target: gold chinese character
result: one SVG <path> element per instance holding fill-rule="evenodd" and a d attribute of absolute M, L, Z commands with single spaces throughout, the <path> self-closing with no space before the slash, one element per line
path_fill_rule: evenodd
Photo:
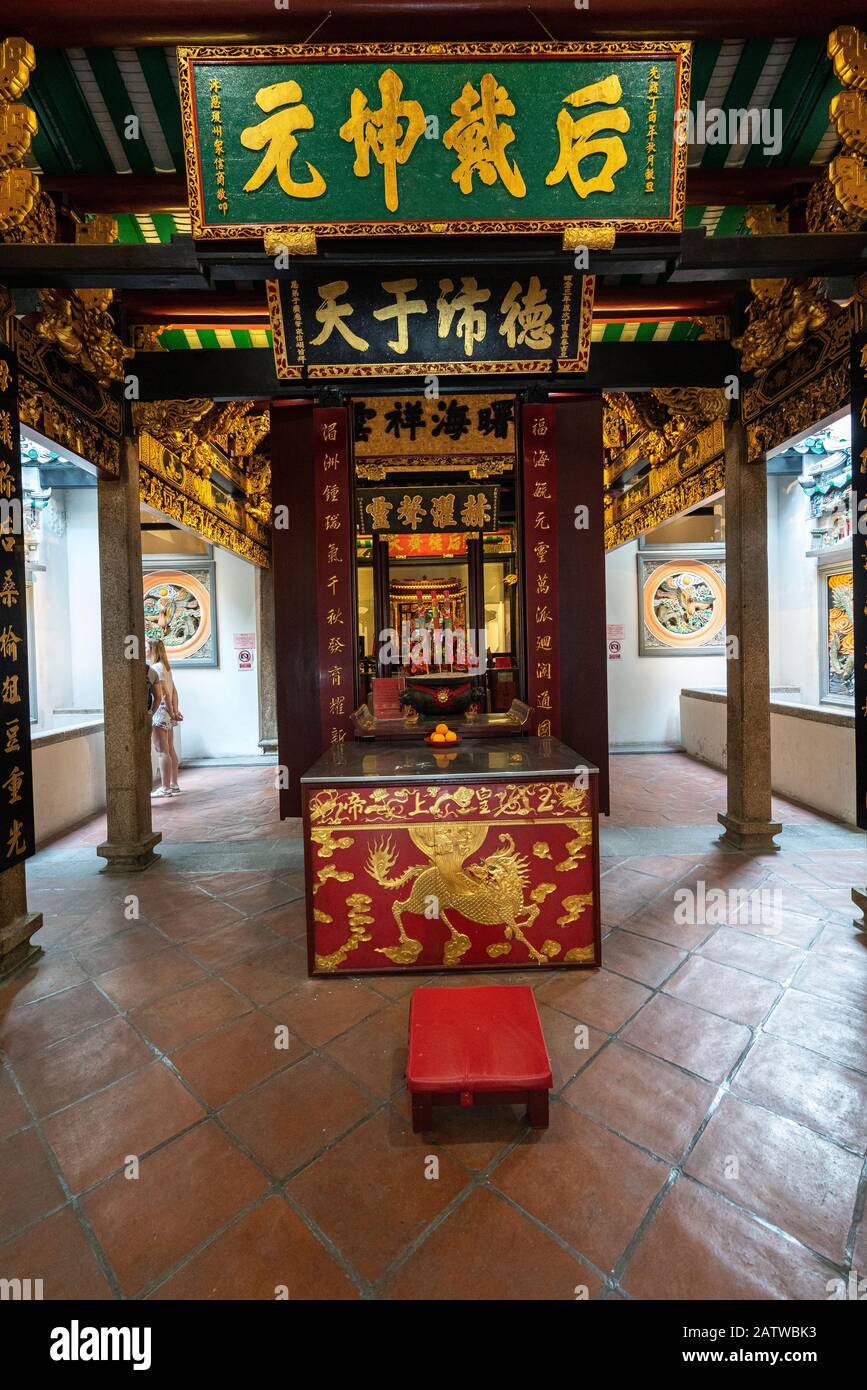
<path fill-rule="evenodd" d="M 17 855 L 21 855 L 25 853 L 27 848 L 23 833 L 23 826 L 21 822 L 15 819 L 10 830 L 7 845 L 7 851 L 6 858 L 11 858 L 13 854 Z"/>
<path fill-rule="evenodd" d="M 548 634 L 537 636 L 536 645 L 536 651 L 549 652 L 552 650 L 552 637 Z"/>
<path fill-rule="evenodd" d="M 409 300 L 406 295 L 417 288 L 417 279 L 406 278 L 402 280 L 381 282 L 383 290 L 395 296 L 396 304 L 380 309 L 374 310 L 373 316 L 378 320 L 384 322 L 395 317 L 398 322 L 398 334 L 396 340 L 388 340 L 388 345 L 397 353 L 405 354 L 408 347 L 408 332 L 407 321 L 410 314 L 427 313 L 427 303 L 421 298 Z"/>
<path fill-rule="evenodd" d="M 542 449 L 536 449 L 534 455 L 534 468 L 542 468 L 546 467 L 549 461 L 549 456 L 546 450 Z"/>
<path fill-rule="evenodd" d="M 462 290 L 452 294 L 454 287 L 453 281 L 448 278 L 439 281 L 440 295 L 437 301 L 438 319 L 438 337 L 445 338 L 449 335 L 455 314 L 461 310 L 456 329 L 457 336 L 463 339 L 465 356 L 469 357 L 473 354 L 475 343 L 483 341 L 487 330 L 487 313 L 477 307 L 490 298 L 490 290 L 479 289 L 475 277 L 461 277 Z"/>
<path fill-rule="evenodd" d="M 15 804 L 21 800 L 20 792 L 24 781 L 24 776 L 17 764 L 12 770 L 8 778 L 2 785 L 9 793 L 9 804 Z"/>
<path fill-rule="evenodd" d="M 438 528 L 457 525 L 454 511 L 456 498 L 454 494 L 445 494 L 440 496 L 431 498 L 431 520 L 434 527 Z"/>
<path fill-rule="evenodd" d="M 13 447 L 13 442 L 10 413 L 6 410 L 0 410 L 0 442 L 10 449 Z"/>
<path fill-rule="evenodd" d="M 334 596 L 338 587 L 339 581 L 337 575 L 332 575 L 326 582 L 326 588 L 328 588 L 332 596 Z"/>
<path fill-rule="evenodd" d="M 13 493 L 16 489 L 16 482 L 14 474 L 8 461 L 4 459 L 0 463 L 0 493 L 4 494 L 7 498 L 11 498 Z"/>
<path fill-rule="evenodd" d="M 339 654 L 343 652 L 345 644 L 343 638 L 339 636 L 331 636 L 328 641 L 328 654 Z"/>
<path fill-rule="evenodd" d="M 21 699 L 18 689 L 18 682 L 19 676 L 16 674 L 5 677 L 2 683 L 2 699 L 3 703 L 10 704 L 20 703 Z"/>
<path fill-rule="evenodd" d="M 550 692 L 546 690 L 539 694 L 537 704 L 537 708 L 549 710 L 552 708 L 551 701 Z"/>
<path fill-rule="evenodd" d="M 505 337 L 509 347 L 513 348 L 518 344 L 526 344 L 531 350 L 542 350 L 550 347 L 553 339 L 552 307 L 547 303 L 547 288 L 542 288 L 539 277 L 531 274 L 527 291 L 522 296 L 522 287 L 519 281 L 513 282 L 501 305 L 501 312 L 506 316 L 498 331 Z"/>
<path fill-rule="evenodd" d="M 544 679 L 551 680 L 552 666 L 550 662 L 537 662 L 536 669 L 536 677 L 539 679 Z"/>
<path fill-rule="evenodd" d="M 338 545 L 332 542 L 328 544 L 326 562 L 329 564 L 338 564 L 342 563 L 340 558 Z"/>
<path fill-rule="evenodd" d="M 515 108 L 505 87 L 499 85 L 491 72 L 483 76 L 478 91 L 468 81 L 465 85 L 461 95 L 451 106 L 451 112 L 457 118 L 443 136 L 443 145 L 458 156 L 459 164 L 452 174 L 452 181 L 458 183 L 462 193 L 469 194 L 473 191 L 473 175 L 477 171 L 482 184 L 491 187 L 498 175 L 512 196 L 523 197 L 526 191 L 524 181 L 516 163 L 510 163 L 506 156 L 506 148 L 514 139 L 514 132 L 507 123 L 498 121 L 500 116 L 514 116 Z"/>
<path fill-rule="evenodd" d="M 9 625 L 4 630 L 0 631 L 0 655 L 13 661 L 17 661 L 18 649 L 18 645 L 22 643 L 23 638 L 17 635 Z"/>
<path fill-rule="evenodd" d="M 411 497 L 405 493 L 398 507 L 398 517 L 402 523 L 414 532 L 426 514 L 426 510 L 422 503 L 422 496 L 417 494 Z"/>
<path fill-rule="evenodd" d="M 389 525 L 389 519 L 393 504 L 383 496 L 379 495 L 372 498 L 365 508 L 366 513 L 372 518 L 372 527 L 373 531 L 387 530 Z"/>
<path fill-rule="evenodd" d="M 339 465 L 339 455 L 326 453 L 323 458 L 323 471 L 332 471 L 337 469 Z"/>
<path fill-rule="evenodd" d="M 567 111 L 561 109 L 556 122 L 559 139 L 559 156 L 555 166 L 546 177 L 546 185 L 557 185 L 568 174 L 576 193 L 583 199 L 596 191 L 614 192 L 614 175 L 627 164 L 627 153 L 622 139 L 617 134 L 593 139 L 599 131 L 607 128 L 624 133 L 630 129 L 630 119 L 625 109 L 618 107 L 613 110 L 593 113 L 573 120 Z M 612 107 L 623 95 L 618 75 L 613 75 L 577 90 L 563 99 L 568 105 L 579 108 L 599 102 Z M 582 161 L 596 155 L 603 155 L 603 164 L 588 180 L 583 179 L 579 171 Z"/>
<path fill-rule="evenodd" d="M 330 740 L 332 744 L 337 744 L 345 742 L 345 731 L 332 726 Z"/>
<path fill-rule="evenodd" d="M 335 421 L 323 423 L 321 433 L 322 439 L 328 442 L 336 442 L 337 422 Z M 322 294 L 324 286 L 319 292 Z"/>
<path fill-rule="evenodd" d="M 549 576 L 546 574 L 539 574 L 537 577 L 537 583 L 536 590 L 537 594 L 543 595 L 549 593 L 550 585 Z"/>
<path fill-rule="evenodd" d="M 332 714 L 336 714 L 340 715 L 344 714 L 345 696 L 341 695 L 330 698 L 329 711 Z"/>
<path fill-rule="evenodd" d="M 547 482 L 543 481 L 534 483 L 534 488 L 533 495 L 535 499 L 551 500 L 551 495 L 549 491 Z"/>
<path fill-rule="evenodd" d="M 548 543 L 542 542 L 538 542 L 534 548 L 534 552 L 541 565 L 545 563 L 550 547 Z"/>
<path fill-rule="evenodd" d="M 340 488 L 338 484 L 327 484 L 323 489 L 322 494 L 325 501 L 332 503 L 338 502 L 340 498 Z"/>
<path fill-rule="evenodd" d="M 335 665 L 330 668 L 329 672 L 331 679 L 332 686 L 341 687 L 342 671 L 341 666 Z"/>
<path fill-rule="evenodd" d="M 279 184 L 284 193 L 291 197 L 312 198 L 320 196 L 326 189 L 326 180 L 308 161 L 309 180 L 297 182 L 291 175 L 291 159 L 298 146 L 294 131 L 312 129 L 314 125 L 313 114 L 306 105 L 300 104 L 303 90 L 296 81 L 287 81 L 260 88 L 254 100 L 261 110 L 274 113 L 258 125 L 245 128 L 240 134 L 240 142 L 247 150 L 262 151 L 267 144 L 268 149 L 257 169 L 244 186 L 245 192 L 258 190 L 275 170 Z M 278 106 L 286 109 L 275 110 Z"/>
<path fill-rule="evenodd" d="M 537 728 L 537 736 L 541 738 L 544 737 L 550 737 L 552 732 L 552 725 L 550 719 L 546 719 L 539 722 Z"/>
<path fill-rule="evenodd" d="M 0 360 L 0 391 L 5 392 L 8 388 L 11 378 L 11 373 L 8 364 L 5 360 Z"/>
<path fill-rule="evenodd" d="M 550 610 L 547 605 L 543 605 L 536 608 L 536 620 L 537 624 L 545 624 L 552 622 L 552 615 Z"/>
<path fill-rule="evenodd" d="M 20 594 L 14 582 L 13 570 L 7 568 L 2 587 L 0 587 L 0 601 L 8 608 L 18 601 Z"/>
<path fill-rule="evenodd" d="M 532 434 L 535 436 L 543 436 L 547 435 L 548 425 L 547 419 L 543 416 L 538 416 L 533 420 L 532 427 Z"/>
<path fill-rule="evenodd" d="M 326 514 L 324 520 L 324 529 L 327 531 L 340 529 L 341 525 L 339 514 Z"/>
<path fill-rule="evenodd" d="M 343 625 L 342 609 L 333 607 L 328 610 L 326 620 L 328 625 Z"/>
<path fill-rule="evenodd" d="M 311 345 L 319 346 L 327 342 L 335 328 L 349 345 L 359 351 L 367 351 L 369 343 L 351 330 L 343 321 L 354 313 L 354 307 L 348 303 L 340 305 L 337 301 L 348 291 L 348 280 L 337 280 L 317 287 L 321 302 L 315 313 L 316 320 L 322 324 L 322 329 L 316 337 L 310 340 Z"/>
<path fill-rule="evenodd" d="M 477 495 L 469 494 L 461 511 L 461 521 L 467 529 L 482 529 L 491 518 L 489 503 L 487 496 L 480 491 Z"/>
<path fill-rule="evenodd" d="M 544 512 L 539 510 L 536 515 L 534 523 L 534 529 L 550 530 L 550 527 Z"/>
<path fill-rule="evenodd" d="M 396 167 L 405 164 L 425 127 L 425 116 L 422 106 L 415 100 L 402 100 L 403 82 L 392 69 L 388 69 L 380 76 L 378 84 L 382 105 L 378 111 L 371 111 L 367 97 L 359 88 L 355 88 L 351 96 L 350 117 L 340 128 L 339 133 L 342 139 L 355 145 L 354 175 L 366 178 L 370 172 L 370 153 L 384 169 L 385 204 L 390 212 L 397 211 L 399 206 Z"/>

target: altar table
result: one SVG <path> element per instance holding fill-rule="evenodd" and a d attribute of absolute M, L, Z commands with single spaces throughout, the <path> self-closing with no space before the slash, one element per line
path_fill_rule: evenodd
<path fill-rule="evenodd" d="M 346 742 L 333 745 L 301 778 L 308 928 L 308 967 L 312 975 L 592 967 L 601 964 L 597 771 L 580 754 L 553 739 L 528 738 L 463 740 L 455 749 L 435 749 L 419 739 L 417 743 Z"/>

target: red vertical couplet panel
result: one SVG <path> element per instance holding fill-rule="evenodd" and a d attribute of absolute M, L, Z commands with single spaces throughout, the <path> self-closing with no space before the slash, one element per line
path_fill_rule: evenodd
<path fill-rule="evenodd" d="M 284 819 L 301 815 L 300 777 L 322 752 L 318 699 L 319 652 L 314 616 L 317 604 L 312 404 L 304 402 L 271 403 L 271 444 L 273 523 L 272 532 L 272 562 L 274 571 L 276 675 L 280 817 Z"/>
<path fill-rule="evenodd" d="M 527 668 L 527 702 L 532 707 L 531 727 L 539 737 L 561 737 L 560 689 L 560 636 L 559 621 L 556 408 L 551 404 L 524 404 L 521 409 L 523 454 L 523 558 Z"/>
<path fill-rule="evenodd" d="M 557 478 L 559 541 L 559 617 L 567 640 L 563 642 L 560 669 L 562 700 L 561 739 L 599 769 L 598 810 L 609 815 L 608 722 L 602 425 L 602 402 L 600 394 L 585 393 L 557 401 Z"/>
<path fill-rule="evenodd" d="M 351 736 L 351 716 L 354 708 L 355 650 L 353 611 L 353 560 L 354 532 L 352 524 L 350 468 L 346 408 L 315 408 L 313 413 L 319 673 L 319 705 L 323 746 L 342 742 Z"/>

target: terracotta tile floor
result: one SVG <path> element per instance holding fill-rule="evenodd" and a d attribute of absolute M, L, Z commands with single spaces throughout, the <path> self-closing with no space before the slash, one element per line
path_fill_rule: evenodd
<path fill-rule="evenodd" d="M 867 1141 L 867 951 L 847 896 L 851 885 L 867 883 L 863 837 L 781 800 L 774 811 L 786 825 L 780 854 L 749 858 L 719 848 L 715 813 L 724 806 L 724 779 L 712 769 L 675 754 L 614 757 L 612 818 L 603 825 L 604 968 L 597 972 L 507 974 L 501 980 L 534 985 L 555 1071 L 551 1128 L 531 1133 L 515 1109 L 439 1111 L 433 1135 L 413 1136 L 403 1081 L 411 977 L 307 980 L 300 826 L 276 820 L 272 769 L 234 767 L 187 770 L 182 798 L 154 806 L 163 859 L 144 875 L 118 880 L 100 875 L 93 848 L 105 835 L 99 817 L 43 850 L 28 867 L 31 905 L 44 912 L 43 957 L 0 990 L 0 1277 L 43 1278 L 45 1298 L 272 1299 L 284 1287 L 291 1298 L 479 1299 L 826 1299 L 828 1281 L 853 1266 L 867 1274 L 864 1158 Z M 764 892 L 772 920 L 756 924 L 734 899 L 702 926 L 681 920 L 682 889 Z"/>

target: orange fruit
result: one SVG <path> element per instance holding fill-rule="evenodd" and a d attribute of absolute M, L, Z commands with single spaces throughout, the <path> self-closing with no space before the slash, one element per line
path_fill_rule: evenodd
<path fill-rule="evenodd" d="M 457 742 L 458 736 L 456 732 L 452 731 L 448 731 L 445 736 L 446 743 L 452 743 Z"/>
<path fill-rule="evenodd" d="M 436 744 L 444 744 L 446 741 L 446 735 L 436 731 L 431 736 L 431 743 Z"/>
<path fill-rule="evenodd" d="M 444 735 L 449 732 L 447 724 L 443 723 L 438 723 L 435 729 L 435 733 Z"/>

